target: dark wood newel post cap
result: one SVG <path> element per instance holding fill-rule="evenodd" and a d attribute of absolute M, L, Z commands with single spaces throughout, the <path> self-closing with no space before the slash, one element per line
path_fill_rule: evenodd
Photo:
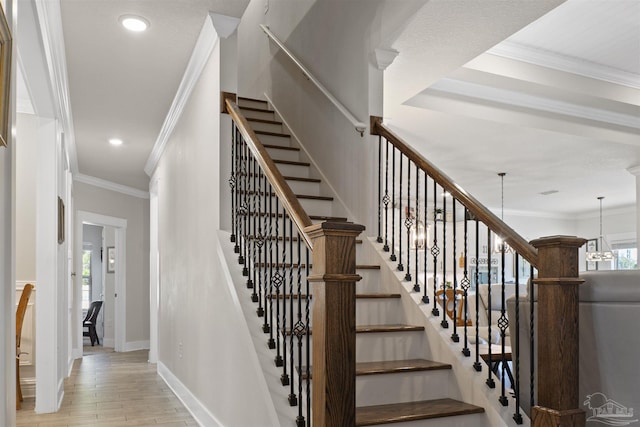
<path fill-rule="evenodd" d="M 357 236 L 366 228 L 362 225 L 343 222 L 321 222 L 323 223 L 314 224 L 305 228 L 304 231 L 313 239 L 325 235 L 330 235 Z"/>
<path fill-rule="evenodd" d="M 578 248 L 582 246 L 586 243 L 586 239 L 573 236 L 555 235 L 557 236 L 552 236 L 544 237 L 537 239 L 531 241 L 530 244 L 538 249 L 551 246 L 566 247 Z"/>

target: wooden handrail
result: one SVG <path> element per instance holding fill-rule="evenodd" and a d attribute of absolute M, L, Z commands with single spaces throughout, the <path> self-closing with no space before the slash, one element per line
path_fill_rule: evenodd
<path fill-rule="evenodd" d="M 266 25 L 260 24 L 261 28 L 270 39 L 282 50 L 303 73 L 334 105 L 353 125 L 357 132 L 359 132 L 362 137 L 366 129 L 366 124 L 360 121 L 339 101 L 328 90 L 302 63 L 275 35 Z"/>
<path fill-rule="evenodd" d="M 312 250 L 313 246 L 312 241 L 304 229 L 312 224 L 312 221 L 289 186 L 281 173 L 252 129 L 236 104 L 230 99 L 225 99 L 226 109 L 232 118 L 247 144 L 273 188 L 283 206 L 286 210 L 306 245 Z"/>
<path fill-rule="evenodd" d="M 478 219 L 484 223 L 490 230 L 496 233 L 518 253 L 532 265 L 538 269 L 538 251 L 515 231 L 456 183 L 438 168 L 410 147 L 397 135 L 383 124 L 381 118 L 371 116 L 371 134 L 383 136 L 387 140 L 418 167 L 433 178 L 435 182 L 459 201 Z"/>

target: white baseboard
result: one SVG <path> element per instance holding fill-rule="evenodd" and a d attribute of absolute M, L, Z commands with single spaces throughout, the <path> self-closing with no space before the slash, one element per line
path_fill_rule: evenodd
<path fill-rule="evenodd" d="M 124 345 L 123 351 L 126 352 L 140 350 L 147 350 L 150 348 L 150 344 L 149 340 L 145 340 L 147 341 L 138 341 L 126 342 Z"/>
<path fill-rule="evenodd" d="M 56 412 L 60 409 L 62 402 L 64 398 L 64 378 L 59 379 L 58 388 L 58 400 L 57 405 Z"/>
<path fill-rule="evenodd" d="M 160 360 L 157 364 L 157 368 L 158 374 L 165 382 L 186 408 L 201 427 L 225 427 L 216 418 L 191 392 Z"/>

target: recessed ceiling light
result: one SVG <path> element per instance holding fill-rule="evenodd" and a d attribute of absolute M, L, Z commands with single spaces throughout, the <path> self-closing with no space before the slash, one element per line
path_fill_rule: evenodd
<path fill-rule="evenodd" d="M 150 25 L 149 21 L 141 16 L 131 15 L 124 15 L 119 18 L 120 23 L 127 29 L 131 31 L 137 32 L 141 32 L 146 30 Z"/>
<path fill-rule="evenodd" d="M 110 145 L 118 146 L 123 144 L 123 141 L 121 139 L 115 138 L 109 139 L 109 141 Z"/>

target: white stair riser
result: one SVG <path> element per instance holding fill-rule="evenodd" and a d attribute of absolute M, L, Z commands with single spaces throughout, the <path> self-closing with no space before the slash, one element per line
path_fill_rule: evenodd
<path fill-rule="evenodd" d="M 449 396 L 449 384 L 453 378 L 450 370 L 439 370 L 437 371 L 426 371 L 369 375 L 356 377 L 356 406 L 364 406 L 437 399 Z"/>
<path fill-rule="evenodd" d="M 256 134 L 261 143 L 267 145 L 290 146 L 291 146 L 291 137 L 285 136 L 280 136 L 264 134 Z"/>
<path fill-rule="evenodd" d="M 268 123 L 253 121 L 249 121 L 250 127 L 255 131 L 262 131 L 280 133 L 285 133 L 282 124 Z"/>
<path fill-rule="evenodd" d="M 371 293 L 382 292 L 382 285 L 379 270 L 365 269 L 359 269 L 355 272 L 363 278 L 360 281 L 356 282 L 356 293 Z"/>
<path fill-rule="evenodd" d="M 291 180 L 287 180 L 287 183 L 292 190 L 295 194 L 318 195 L 320 195 L 320 183 L 316 182 L 297 181 Z"/>
<path fill-rule="evenodd" d="M 255 118 L 267 120 L 275 120 L 275 116 L 274 112 L 264 111 L 258 111 L 243 109 L 241 109 L 241 113 L 247 118 Z"/>
<path fill-rule="evenodd" d="M 331 216 L 333 209 L 333 205 L 332 201 L 323 200 L 307 199 L 299 199 L 302 206 L 309 215 Z"/>
<path fill-rule="evenodd" d="M 309 166 L 296 165 L 282 164 L 276 163 L 276 166 L 283 176 L 291 176 L 307 178 L 309 177 L 310 170 Z"/>
<path fill-rule="evenodd" d="M 418 358 L 425 358 L 426 350 L 424 331 L 413 331 L 409 332 L 393 332 L 371 333 L 362 333 L 356 334 L 356 360 L 359 362 L 402 360 Z"/>
<path fill-rule="evenodd" d="M 406 319 L 404 319 L 404 312 L 399 298 L 358 298 L 356 301 L 356 324 L 393 324 L 406 323 Z"/>
<path fill-rule="evenodd" d="M 299 161 L 299 151 L 291 150 L 286 150 L 270 148 L 266 149 L 272 159 L 276 159 L 294 161 Z"/>
<path fill-rule="evenodd" d="M 246 107 L 264 109 L 269 109 L 268 103 L 266 102 L 253 100 L 245 99 L 238 98 L 238 103 L 237 101 L 238 106 L 242 107 Z"/>

